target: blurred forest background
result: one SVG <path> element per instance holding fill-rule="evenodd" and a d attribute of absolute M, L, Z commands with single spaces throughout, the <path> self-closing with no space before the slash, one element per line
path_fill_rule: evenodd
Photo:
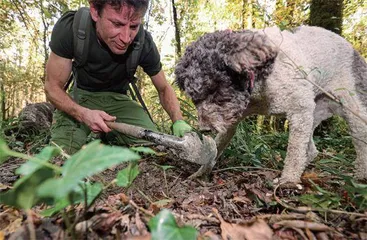
<path fill-rule="evenodd" d="M 173 84 L 175 63 L 183 53 L 186 46 L 206 32 L 225 29 L 261 28 L 277 25 L 283 29 L 287 29 L 304 24 L 321 26 L 340 34 L 353 44 L 357 51 L 367 58 L 367 1 L 359 0 L 214 0 L 151 0 L 149 9 L 145 19 L 145 26 L 151 33 L 162 54 L 162 62 L 169 81 Z M 82 6 L 88 6 L 88 0 L 1 0 L 0 12 L 0 120 L 3 127 L 15 118 L 19 112 L 26 104 L 45 101 L 43 86 L 45 79 L 45 66 L 50 50 L 48 46 L 52 29 L 55 23 L 62 13 L 68 10 L 74 10 Z M 140 70 L 138 74 L 141 80 L 139 84 L 144 98 L 157 124 L 166 132 L 171 123 L 159 104 L 156 91 L 145 75 Z M 284 131 L 284 120 L 271 117 L 267 118 L 261 116 L 254 118 L 258 130 L 265 129 L 273 131 Z M 184 112 L 191 124 L 195 125 L 196 121 L 194 106 L 182 94 L 177 91 Z"/>

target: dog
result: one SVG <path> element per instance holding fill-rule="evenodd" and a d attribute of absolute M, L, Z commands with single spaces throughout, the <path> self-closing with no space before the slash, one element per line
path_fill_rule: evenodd
<path fill-rule="evenodd" d="M 202 130 L 213 130 L 217 132 L 216 139 L 219 157 L 234 135 L 236 127 L 241 120 L 252 114 L 271 115 L 285 115 L 289 122 L 289 137 L 285 164 L 280 179 L 280 183 L 298 183 L 307 165 L 316 157 L 318 152 L 313 141 L 313 132 L 320 123 L 335 114 L 344 118 L 348 124 L 357 155 L 355 162 L 355 176 L 359 179 L 367 179 L 367 63 L 353 48 L 351 44 L 337 34 L 318 27 L 302 26 L 291 30 L 282 31 L 276 27 L 254 30 L 233 31 L 227 30 L 205 34 L 187 47 L 184 54 L 177 64 L 175 71 L 177 86 L 191 98 L 198 112 L 199 125 Z"/>

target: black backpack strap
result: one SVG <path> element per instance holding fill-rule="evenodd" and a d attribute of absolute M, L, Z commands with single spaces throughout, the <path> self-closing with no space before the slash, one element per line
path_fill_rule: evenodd
<path fill-rule="evenodd" d="M 153 123 L 155 123 L 154 122 L 142 97 L 136 84 L 137 78 L 134 76 L 137 68 L 139 64 L 139 61 L 145 40 L 145 31 L 142 24 L 141 26 L 140 24 L 140 28 L 136 38 L 134 42 L 133 43 L 133 49 L 126 61 L 127 77 L 129 81 L 130 85 L 129 86 L 129 90 L 131 95 L 134 100 L 137 98 L 144 109 Z"/>
<path fill-rule="evenodd" d="M 72 73 L 67 83 L 64 88 L 64 91 L 68 89 L 71 82 L 74 80 L 73 87 L 73 99 L 78 103 L 77 88 L 77 84 L 76 82 L 78 77 L 77 74 L 77 68 L 83 67 L 86 63 L 88 57 L 90 36 L 91 22 L 92 22 L 89 8 L 85 7 L 82 7 L 75 13 L 73 21 L 73 42 L 74 56 L 72 68 Z"/>
<path fill-rule="evenodd" d="M 130 83 L 135 82 L 136 78 L 135 80 L 134 76 L 137 68 L 139 64 L 139 61 L 145 40 L 145 31 L 143 27 L 143 25 L 140 25 L 139 31 L 133 43 L 133 49 L 126 61 L 127 77 Z"/>
<path fill-rule="evenodd" d="M 84 66 L 87 60 L 89 51 L 89 47 L 91 23 L 91 19 L 90 12 L 89 8 L 85 7 L 81 7 L 75 14 L 73 22 L 73 33 L 74 39 L 73 37 L 74 51 L 74 57 L 75 67 L 80 67 Z"/>

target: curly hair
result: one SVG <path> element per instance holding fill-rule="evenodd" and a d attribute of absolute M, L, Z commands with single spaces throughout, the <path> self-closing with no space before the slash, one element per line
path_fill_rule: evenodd
<path fill-rule="evenodd" d="M 247 30 L 239 31 L 234 31 L 227 30 L 223 31 L 217 31 L 213 33 L 208 33 L 204 35 L 187 47 L 184 55 L 178 63 L 175 70 L 176 78 L 176 82 L 181 90 L 184 90 L 192 99 L 194 103 L 208 98 L 208 95 L 212 95 L 217 92 L 223 91 L 223 89 L 233 88 L 233 90 L 243 92 L 248 89 L 248 84 L 251 78 L 250 73 L 252 72 L 257 80 L 265 78 L 271 71 L 274 60 L 277 55 L 277 50 L 269 40 L 264 35 Z M 214 98 L 216 102 L 221 101 L 223 97 L 231 97 L 222 95 Z"/>
<path fill-rule="evenodd" d="M 120 10 L 122 6 L 127 5 L 125 6 L 130 6 L 132 7 L 143 16 L 146 12 L 148 8 L 149 2 L 149 0 L 89 0 L 89 3 L 93 5 L 97 10 L 97 11 L 100 16 L 103 10 L 106 5 L 110 5 L 111 6 L 117 10 Z"/>

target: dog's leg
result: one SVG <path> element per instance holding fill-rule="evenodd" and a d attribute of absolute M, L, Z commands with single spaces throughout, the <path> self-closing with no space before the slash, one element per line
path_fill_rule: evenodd
<path fill-rule="evenodd" d="M 313 124 L 313 115 L 314 111 L 315 103 L 310 101 L 308 104 L 302 103 L 303 109 L 297 112 L 290 113 L 287 117 L 289 121 L 290 125 L 290 130 L 288 143 L 287 154 L 285 161 L 285 164 L 280 181 L 280 183 L 287 183 L 285 182 L 295 183 L 299 182 L 302 174 L 306 167 L 307 163 L 309 159 L 307 152 L 309 148 L 310 144 L 310 140 L 312 136 Z"/>
<path fill-rule="evenodd" d="M 237 127 L 237 124 L 229 128 L 224 132 L 223 132 L 218 133 L 215 139 L 217 146 L 217 151 L 218 151 L 216 159 L 218 159 L 221 155 L 225 149 L 229 144 L 236 131 Z"/>
<path fill-rule="evenodd" d="M 321 122 L 333 116 L 333 113 L 331 109 L 332 108 L 329 98 L 328 100 L 326 96 L 325 97 L 321 97 L 316 103 L 316 107 L 313 115 L 314 117 L 312 135 L 311 135 L 307 153 L 307 165 L 312 162 L 317 155 L 318 155 L 318 151 L 314 143 L 313 138 L 313 134 L 314 130 L 318 127 Z"/>
<path fill-rule="evenodd" d="M 363 180 L 367 180 L 367 126 L 365 122 L 351 112 L 346 110 L 344 114 L 345 119 L 348 123 L 350 130 L 350 132 L 357 156 L 355 162 L 355 175 L 357 179 Z M 363 118 L 367 119 L 367 113 L 363 112 L 363 106 L 358 113 Z"/>

